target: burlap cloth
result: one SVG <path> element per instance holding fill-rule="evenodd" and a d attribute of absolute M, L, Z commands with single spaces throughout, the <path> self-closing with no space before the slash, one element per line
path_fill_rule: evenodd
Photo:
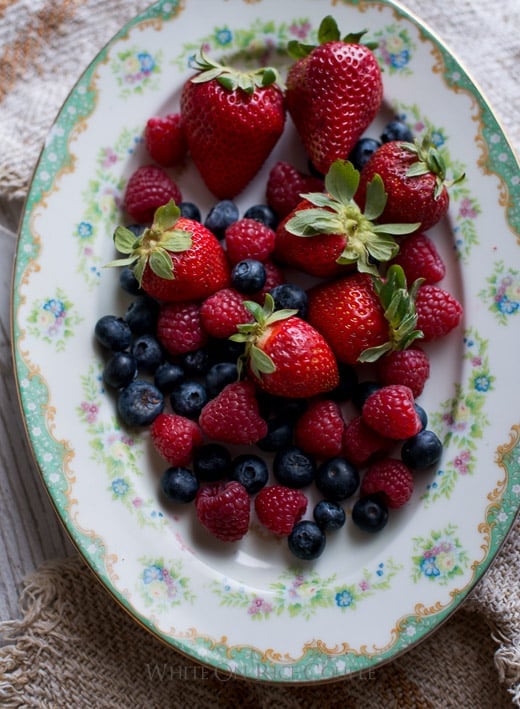
<path fill-rule="evenodd" d="M 20 617 L 1 625 L 4 645 L 0 651 L 0 707 L 158 707 L 227 706 L 296 708 L 301 707 L 434 707 L 493 708 L 520 704 L 520 527 L 518 522 L 492 566 L 463 606 L 431 636 L 399 659 L 360 677 L 317 687 L 268 686 L 224 678 L 174 652 L 140 627 L 110 598 L 79 557 L 46 563 L 24 582 L 20 600 Z M 85 66 L 126 20 L 148 5 L 147 0 L 0 0 L 0 200 L 23 198 L 43 140 L 57 110 Z M 504 0 L 497 4 L 482 0 L 408 0 L 405 6 L 425 20 L 458 55 L 489 99 L 518 153 L 520 142 L 518 67 L 520 63 L 520 0 Z"/>

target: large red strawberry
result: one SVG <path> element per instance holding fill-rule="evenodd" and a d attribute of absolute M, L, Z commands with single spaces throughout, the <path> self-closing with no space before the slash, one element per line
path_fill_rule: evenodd
<path fill-rule="evenodd" d="M 387 352 L 406 348 L 422 334 L 416 327 L 417 318 L 414 303 L 419 282 L 415 282 L 408 291 L 402 269 L 398 266 L 391 266 L 385 279 L 364 273 L 358 273 L 316 286 L 309 290 L 308 320 L 325 338 L 340 361 L 353 365 L 358 362 L 374 361 Z"/>
<path fill-rule="evenodd" d="M 260 388 L 271 394 L 294 398 L 310 397 L 333 389 L 339 382 L 338 368 L 334 354 L 326 341 L 319 332 L 308 323 L 295 315 L 295 310 L 275 310 L 272 295 L 266 294 L 264 307 L 251 301 L 245 303 L 256 320 L 252 323 L 245 323 L 238 326 L 238 334 L 231 336 L 232 340 L 246 343 L 245 356 L 248 364 L 249 372 Z"/>
<path fill-rule="evenodd" d="M 278 260 L 312 275 L 320 277 L 330 277 L 352 270 L 357 264 L 357 270 L 378 274 L 376 262 L 385 262 L 397 255 L 399 247 L 393 236 L 406 234 L 416 230 L 417 223 L 376 224 L 375 220 L 382 214 L 386 199 L 385 188 L 380 177 L 375 175 L 367 194 L 363 212 L 354 199 L 360 180 L 360 173 L 351 162 L 338 159 L 333 162 L 325 178 L 325 192 L 302 194 L 303 200 L 296 207 L 279 225 L 276 232 L 275 254 Z"/>
<path fill-rule="evenodd" d="M 271 68 L 262 68 L 249 72 L 240 72 L 209 59 L 201 52 L 193 64 L 199 72 L 185 83 L 181 97 L 181 112 L 184 132 L 192 159 L 209 190 L 219 199 L 233 198 L 242 191 L 260 169 L 283 132 L 285 121 L 285 109 L 283 92 L 277 83 L 277 71 Z"/>
<path fill-rule="evenodd" d="M 146 293 L 160 301 L 169 302 L 194 301 L 200 300 L 229 285 L 230 281 L 229 265 L 224 251 L 220 243 L 212 233 L 198 221 L 183 217 L 175 202 L 171 201 L 156 210 L 152 225 L 138 237 L 130 230 L 121 226 L 116 229 L 114 239 L 116 248 L 127 257 L 111 262 L 108 266 L 119 266 L 132 265 L 136 277 L 140 285 Z"/>
<path fill-rule="evenodd" d="M 360 184 L 356 199 L 363 204 L 368 186 L 376 174 L 380 175 L 384 183 L 387 194 L 387 202 L 379 219 L 387 221 L 419 222 L 421 231 L 425 231 L 437 224 L 449 209 L 449 199 L 448 186 L 463 179 L 464 175 L 458 176 L 450 182 L 446 182 L 446 167 L 443 158 L 432 142 L 430 137 L 427 133 L 423 138 L 412 143 L 397 141 L 390 141 L 383 144 L 373 154 L 362 170 Z"/>
<path fill-rule="evenodd" d="M 376 57 L 369 46 L 360 43 L 363 32 L 341 38 L 336 21 L 328 15 L 321 23 L 318 33 L 319 46 L 313 46 L 291 41 L 288 46 L 289 53 L 297 60 L 289 70 L 286 82 L 286 101 L 287 107 L 307 152 L 314 165 L 324 175 L 335 159 L 346 158 L 361 135 L 376 116 L 382 102 L 383 88 L 381 73 Z"/>

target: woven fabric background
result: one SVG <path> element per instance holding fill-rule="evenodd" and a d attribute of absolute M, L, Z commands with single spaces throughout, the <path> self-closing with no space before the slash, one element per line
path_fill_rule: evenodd
<path fill-rule="evenodd" d="M 460 610 L 419 646 L 385 666 L 363 676 L 321 687 L 282 687 L 254 684 L 224 677 L 196 665 L 159 642 L 138 625 L 106 594 L 79 557 L 48 562 L 25 582 L 20 602 L 21 618 L 2 624 L 3 646 L 0 650 L 0 707 L 150 707 L 227 706 L 295 708 L 320 706 L 339 707 L 455 707 L 490 708 L 520 705 L 520 527 L 518 523 L 489 571 Z M 64 99 L 87 64 L 126 21 L 149 4 L 146 0 L 0 0 L 0 199 L 23 199 L 48 129 Z M 489 4 L 486 0 L 409 0 L 403 5 L 424 20 L 459 57 L 491 103 L 518 153 L 520 142 L 520 93 L 518 77 L 520 62 L 520 1 L 512 0 Z"/>

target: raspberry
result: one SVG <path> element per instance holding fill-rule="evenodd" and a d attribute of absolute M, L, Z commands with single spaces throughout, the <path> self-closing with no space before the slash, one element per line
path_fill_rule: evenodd
<path fill-rule="evenodd" d="M 414 481 L 412 473 L 408 467 L 401 461 L 393 458 L 385 458 L 385 459 L 374 463 L 368 468 L 364 475 L 361 485 L 360 492 L 361 496 L 378 494 L 382 495 L 384 501 L 389 508 L 396 509 L 407 503 L 413 493 L 414 485 Z"/>
<path fill-rule="evenodd" d="M 157 338 L 166 351 L 173 356 L 195 351 L 203 347 L 207 341 L 207 333 L 202 329 L 200 307 L 197 303 L 166 303 L 161 305 L 157 326 Z"/>
<path fill-rule="evenodd" d="M 233 288 L 225 288 L 208 297 L 201 305 L 200 314 L 202 326 L 208 335 L 218 338 L 228 338 L 236 332 L 236 325 L 252 321 L 253 317 L 249 310 L 244 306 L 245 297 Z"/>
<path fill-rule="evenodd" d="M 181 116 L 178 112 L 174 114 L 169 114 L 163 117 L 153 117 L 149 118 L 146 124 L 144 135 L 146 147 L 151 158 L 156 162 L 163 167 L 171 167 L 182 162 L 187 153 L 187 145 L 181 123 Z"/>
<path fill-rule="evenodd" d="M 173 199 L 178 205 L 182 200 L 181 192 L 176 184 L 161 167 L 153 165 L 145 165 L 138 168 L 131 176 L 127 184 L 124 199 L 124 206 L 131 219 L 140 224 L 148 224 L 152 223 L 156 209 Z"/>
<path fill-rule="evenodd" d="M 260 304 L 263 305 L 265 300 L 265 295 L 278 285 L 285 283 L 285 277 L 283 271 L 272 261 L 269 259 L 262 263 L 266 272 L 266 281 L 263 288 L 259 291 L 250 296 L 251 300 Z"/>
<path fill-rule="evenodd" d="M 235 444 L 251 444 L 255 443 L 267 434 L 267 422 L 260 416 L 258 404 L 255 395 L 255 385 L 249 381 L 240 381 L 226 385 L 216 397 L 208 402 L 203 408 L 198 422 L 206 436 L 217 441 Z"/>
<path fill-rule="evenodd" d="M 295 525 L 303 516 L 307 508 L 307 499 L 304 493 L 300 490 L 290 488 L 280 485 L 274 485 L 262 488 L 255 498 L 254 506 L 256 514 L 260 523 L 276 535 L 283 536 L 289 535 Z"/>
<path fill-rule="evenodd" d="M 156 451 L 172 466 L 184 466 L 190 463 L 194 448 L 203 444 L 203 438 L 201 430 L 197 423 L 185 417 L 176 414 L 162 413 L 154 419 L 151 428 L 151 437 Z"/>
<path fill-rule="evenodd" d="M 343 454 L 348 461 L 358 466 L 366 464 L 378 454 L 386 453 L 394 444 L 393 441 L 382 436 L 365 424 L 361 416 L 357 416 L 346 424 L 343 437 Z"/>
<path fill-rule="evenodd" d="M 441 280 L 445 275 L 446 269 L 445 265 L 434 244 L 426 234 L 419 232 L 407 237 L 399 241 L 400 250 L 397 256 L 393 259 L 391 263 L 400 265 L 403 269 L 408 283 L 410 285 L 419 278 L 423 278 L 426 284 L 434 284 Z"/>
<path fill-rule="evenodd" d="M 417 328 L 421 330 L 424 336 L 423 341 L 428 342 L 445 336 L 461 322 L 463 311 L 462 305 L 451 294 L 437 286 L 426 284 L 420 287 L 418 291 L 415 304 L 417 316 Z"/>
<path fill-rule="evenodd" d="M 295 429 L 295 440 L 297 445 L 309 454 L 324 458 L 339 456 L 342 450 L 342 443 L 344 428 L 344 422 L 339 405 L 335 402 L 330 400 L 318 400 L 312 402 L 297 422 Z"/>
<path fill-rule="evenodd" d="M 253 259 L 261 261 L 267 260 L 274 249 L 276 234 L 272 229 L 254 219 L 247 218 L 243 218 L 236 221 L 227 228 L 225 232 L 226 247 L 229 260 L 232 266 L 245 259 Z"/>
<path fill-rule="evenodd" d="M 377 373 L 379 381 L 384 385 L 393 384 L 400 384 L 408 386 L 412 391 L 414 397 L 418 397 L 422 392 L 430 373 L 430 365 L 428 356 L 423 350 L 416 348 L 411 348 L 405 350 L 392 352 L 380 358 L 377 362 Z"/>
<path fill-rule="evenodd" d="M 195 500 L 196 514 L 201 524 L 212 534 L 220 540 L 226 542 L 239 541 L 247 532 L 249 527 L 250 513 L 250 498 L 244 487 L 236 481 L 202 486 L 197 493 Z"/>
<path fill-rule="evenodd" d="M 361 414 L 364 422 L 371 428 L 384 437 L 396 440 L 403 440 L 415 435 L 421 430 L 422 424 L 415 407 L 414 397 L 410 388 L 402 385 L 388 385 L 380 388 L 369 396 L 363 406 Z"/>
<path fill-rule="evenodd" d="M 269 173 L 266 191 L 266 197 L 268 205 L 274 210 L 280 219 L 286 217 L 297 205 L 302 199 L 301 194 L 311 192 L 323 192 L 323 181 L 318 178 L 306 175 L 300 172 L 293 166 L 288 163 L 279 161 L 275 164 Z"/>

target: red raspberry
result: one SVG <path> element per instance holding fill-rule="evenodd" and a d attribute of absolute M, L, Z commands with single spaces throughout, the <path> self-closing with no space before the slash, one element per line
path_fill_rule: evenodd
<path fill-rule="evenodd" d="M 152 223 L 155 212 L 159 207 L 173 200 L 178 204 L 182 201 L 182 195 L 177 185 L 166 173 L 162 168 L 154 165 L 145 165 L 138 168 L 131 176 L 127 184 L 124 199 L 124 206 L 132 220 L 139 224 L 148 224 Z"/>
<path fill-rule="evenodd" d="M 210 336 L 218 338 L 227 338 L 236 332 L 236 326 L 242 323 L 251 322 L 254 318 L 248 309 L 244 306 L 245 297 L 233 288 L 225 288 L 208 297 L 201 305 L 200 312 L 201 323 L 204 329 Z"/>
<path fill-rule="evenodd" d="M 250 300 L 263 305 L 265 300 L 265 295 L 276 286 L 286 282 L 285 276 L 283 272 L 274 262 L 269 259 L 263 263 L 267 275 L 266 282 L 262 290 L 250 296 Z"/>
<path fill-rule="evenodd" d="M 203 444 L 202 431 L 196 422 L 177 414 L 163 413 L 154 419 L 151 428 L 151 438 L 156 450 L 171 466 L 186 466 L 191 462 L 193 449 Z"/>
<path fill-rule="evenodd" d="M 308 408 L 297 421 L 295 428 L 295 440 L 297 445 L 309 454 L 324 458 L 330 458 L 339 456 L 342 450 L 343 434 L 345 425 L 339 405 L 335 402 L 330 400 L 317 400 L 310 403 Z"/>
<path fill-rule="evenodd" d="M 276 213 L 281 220 L 285 217 L 302 201 L 301 194 L 311 192 L 322 192 L 324 188 L 323 181 L 317 178 L 304 174 L 288 163 L 279 161 L 275 164 L 269 173 L 266 191 L 266 199 L 268 204 Z"/>
<path fill-rule="evenodd" d="M 377 455 L 388 452 L 395 442 L 382 436 L 365 424 L 361 416 L 357 416 L 346 424 L 343 437 L 343 455 L 348 461 L 357 466 L 363 465 L 367 463 Z"/>
<path fill-rule="evenodd" d="M 402 384 L 407 386 L 411 389 L 415 399 L 421 394 L 423 390 L 430 373 L 430 365 L 428 356 L 423 350 L 416 348 L 411 348 L 406 350 L 390 352 L 379 359 L 376 366 L 378 379 L 383 385 L 394 384 Z"/>
<path fill-rule="evenodd" d="M 146 147 L 151 158 L 160 165 L 164 167 L 171 167 L 181 163 L 187 154 L 187 145 L 182 126 L 180 113 L 170 114 L 163 117 L 153 117 L 149 118 L 146 124 L 144 135 Z"/>
<path fill-rule="evenodd" d="M 412 473 L 408 467 L 401 461 L 393 458 L 388 458 L 373 463 L 366 471 L 362 480 L 360 491 L 361 496 L 377 494 L 381 494 L 384 498 L 389 508 L 396 509 L 407 503 L 413 493 L 414 485 L 414 481 Z"/>
<path fill-rule="evenodd" d="M 400 265 L 403 269 L 409 286 L 419 278 L 423 278 L 426 284 L 433 284 L 438 282 L 445 276 L 446 268 L 444 263 L 431 239 L 425 233 L 417 232 L 399 241 L 399 254 L 393 259 L 391 263 Z"/>
<path fill-rule="evenodd" d="M 254 504 L 257 517 L 261 524 L 275 534 L 281 536 L 288 536 L 296 523 L 302 518 L 306 511 L 308 502 L 305 494 L 300 490 L 290 488 L 280 485 L 273 485 L 262 488 L 256 496 Z"/>
<path fill-rule="evenodd" d="M 207 343 L 207 334 L 202 328 L 200 312 L 200 306 L 195 303 L 164 303 L 160 308 L 157 326 L 157 337 L 160 343 L 169 354 L 174 356 L 199 349 Z"/>
<path fill-rule="evenodd" d="M 396 440 L 404 440 L 417 434 L 422 428 L 421 420 L 415 408 L 414 398 L 411 389 L 405 385 L 385 385 L 370 395 L 364 403 L 361 414 L 364 422 L 371 428 L 384 437 Z"/>
<path fill-rule="evenodd" d="M 458 326 L 462 318 L 463 310 L 462 306 L 454 296 L 437 286 L 426 284 L 419 288 L 415 302 L 417 317 L 417 328 L 422 330 L 424 336 L 423 341 L 428 342 L 445 336 L 453 329 Z"/>
<path fill-rule="evenodd" d="M 255 396 L 255 385 L 249 381 L 240 381 L 229 384 L 214 398 L 205 405 L 199 418 L 199 423 L 205 435 L 214 440 L 235 444 L 252 444 L 264 437 L 267 433 L 267 422 L 260 416 L 258 403 Z"/>
<path fill-rule="evenodd" d="M 212 534 L 220 540 L 226 542 L 239 541 L 247 532 L 249 527 L 250 513 L 250 498 L 244 486 L 235 481 L 202 486 L 198 491 L 195 500 L 196 514 L 201 524 Z"/>
<path fill-rule="evenodd" d="M 234 222 L 226 229 L 225 234 L 226 249 L 230 263 L 233 265 L 245 259 L 253 259 L 265 262 L 269 257 L 274 249 L 276 235 L 274 231 L 262 223 L 254 219 L 247 218 L 243 218 Z"/>

